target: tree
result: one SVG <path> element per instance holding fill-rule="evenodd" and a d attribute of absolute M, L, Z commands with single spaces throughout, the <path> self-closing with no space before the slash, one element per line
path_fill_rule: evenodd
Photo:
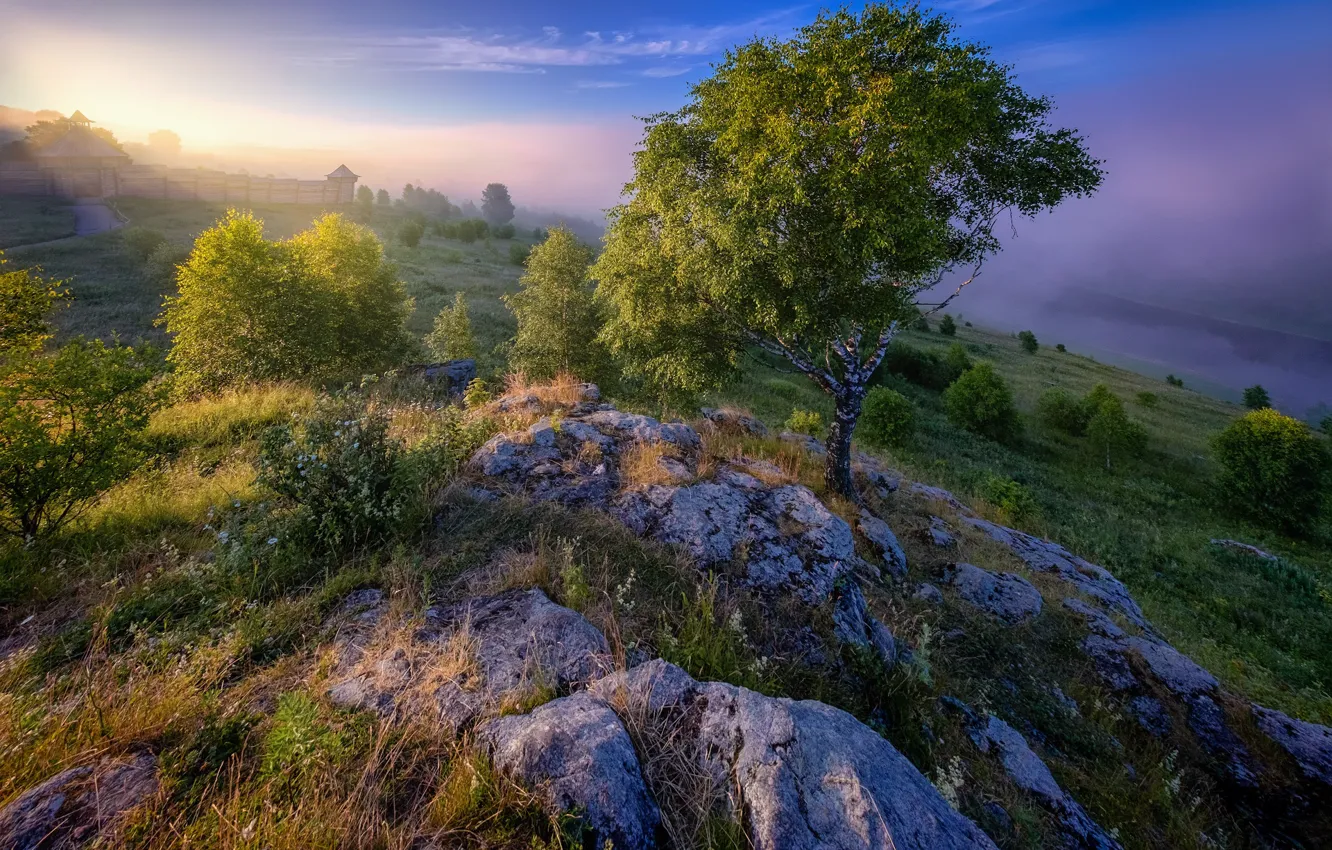
<path fill-rule="evenodd" d="M 1319 429 L 1325 434 L 1332 436 L 1332 414 L 1329 414 L 1321 419 L 1319 425 Z"/>
<path fill-rule="evenodd" d="M 380 206 L 390 206 L 392 201 L 391 197 L 386 189 L 381 188 L 376 193 L 376 203 Z"/>
<path fill-rule="evenodd" d="M 14 358 L 38 353 L 54 333 L 48 317 L 68 299 L 68 291 L 60 281 L 43 278 L 40 267 L 6 269 L 8 263 L 0 251 L 0 365 Z"/>
<path fill-rule="evenodd" d="M 409 248 L 417 248 L 424 233 L 424 226 L 420 221 L 414 220 L 408 220 L 403 223 L 399 229 L 398 236 L 403 245 Z"/>
<path fill-rule="evenodd" d="M 371 216 L 373 212 L 374 200 L 374 193 L 372 189 L 365 185 L 357 187 L 356 196 L 356 203 L 365 219 L 368 220 Z"/>
<path fill-rule="evenodd" d="M 946 414 L 953 423 L 965 429 L 997 441 L 1006 442 L 1016 438 L 1021 428 L 1011 389 L 989 362 L 981 362 L 972 367 L 944 392 L 943 399 Z"/>
<path fill-rule="evenodd" d="M 136 468 L 142 460 L 141 437 L 150 416 L 162 400 L 162 384 L 153 381 L 159 371 L 157 357 L 150 351 L 75 339 L 51 356 L 22 357 L 8 362 L 0 374 L 0 533 L 30 539 L 53 532 L 80 513 L 97 495 Z"/>
<path fill-rule="evenodd" d="M 486 186 L 482 194 L 482 214 L 487 222 L 494 226 L 504 225 L 514 218 L 515 209 L 506 186 L 500 183 L 491 183 Z"/>
<path fill-rule="evenodd" d="M 1268 408 L 1250 412 L 1232 423 L 1212 440 L 1213 453 L 1219 467 L 1216 490 L 1234 512 L 1248 516 L 1265 524 L 1296 534 L 1306 533 L 1313 528 L 1322 504 L 1332 463 L 1323 440 L 1314 434 L 1304 423 Z"/>
<path fill-rule="evenodd" d="M 560 227 L 552 230 L 544 243 L 534 247 L 529 256 L 519 292 L 503 297 L 517 319 L 518 327 L 510 353 L 510 365 L 533 379 L 548 379 L 567 372 L 586 379 L 596 378 L 604 363 L 604 353 L 596 339 L 602 324 L 602 316 L 594 297 L 588 271 L 593 255 L 592 249 L 578 240 L 570 230 Z"/>
<path fill-rule="evenodd" d="M 26 138 L 26 143 L 30 150 L 35 151 L 40 149 L 64 136 L 69 130 L 71 126 L 69 119 L 40 120 L 25 128 Z M 90 127 L 91 132 L 123 153 L 123 147 L 110 130 L 102 127 Z"/>
<path fill-rule="evenodd" d="M 452 307 L 444 307 L 437 316 L 432 330 L 425 339 L 426 345 L 437 359 L 442 360 L 470 359 L 475 358 L 475 342 L 471 327 L 470 319 L 463 292 L 458 291 Z"/>
<path fill-rule="evenodd" d="M 1086 432 L 1092 449 L 1105 457 L 1105 470 L 1111 470 L 1113 456 L 1137 456 L 1146 445 L 1147 433 L 1143 426 L 1127 417 L 1123 403 L 1118 397 L 1111 395 L 1106 399 L 1088 405 L 1091 415 L 1086 426 Z"/>
<path fill-rule="evenodd" d="M 148 145 L 157 152 L 169 156 L 175 156 L 179 154 L 181 149 L 181 140 L 178 134 L 170 130 L 164 129 L 149 133 Z"/>
<path fill-rule="evenodd" d="M 412 308 L 395 266 L 384 259 L 382 245 L 371 231 L 336 214 L 324 215 L 309 229 L 284 242 L 270 242 L 263 238 L 263 223 L 251 214 L 231 210 L 213 227 L 201 233 L 177 275 L 179 294 L 167 299 L 162 321 L 174 342 L 167 359 L 175 366 L 178 383 L 188 391 L 205 391 L 238 382 L 312 377 L 343 369 L 369 370 L 397 362 L 415 344 L 404 326 Z"/>
<path fill-rule="evenodd" d="M 1039 343 L 1034 333 L 1029 330 L 1023 330 L 1017 335 L 1021 346 L 1027 353 L 1034 354 L 1039 350 Z"/>
<path fill-rule="evenodd" d="M 1269 394 L 1262 385 L 1254 385 L 1243 390 L 1243 403 L 1245 407 L 1251 410 L 1257 410 L 1271 407 L 1271 402 Z"/>
<path fill-rule="evenodd" d="M 1171 386 L 1182 388 L 1184 385 L 1184 380 L 1172 374 L 1168 374 L 1165 379 L 1167 384 Z"/>
<path fill-rule="evenodd" d="M 870 4 L 862 13 L 825 12 L 791 40 L 756 40 L 729 51 L 711 77 L 694 86 L 688 106 L 649 118 L 626 202 L 612 211 L 604 252 L 592 272 L 610 314 L 603 338 L 631 374 L 688 391 L 708 389 L 737 372 L 743 349 L 750 344 L 789 361 L 833 397 L 836 414 L 829 430 L 825 479 L 830 489 L 852 496 L 850 443 L 872 375 L 902 325 L 917 316 L 916 299 L 956 269 L 972 270 L 952 294 L 931 306 L 938 312 L 971 280 L 981 261 L 1001 247 L 993 227 L 1007 212 L 1028 216 L 1098 187 L 1103 175 L 1075 132 L 1048 125 L 1051 102 L 1022 92 L 1007 68 L 990 59 L 985 48 L 953 39 L 953 23 L 918 9 Z"/>
<path fill-rule="evenodd" d="M 940 321 L 939 328 L 939 332 L 946 336 L 955 336 L 957 329 L 956 323 L 950 314 L 945 313 Z"/>

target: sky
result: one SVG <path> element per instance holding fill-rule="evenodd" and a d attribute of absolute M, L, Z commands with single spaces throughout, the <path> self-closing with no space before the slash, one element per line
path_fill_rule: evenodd
<path fill-rule="evenodd" d="M 179 133 L 186 149 L 228 152 L 232 159 L 261 158 L 314 177 L 344 161 L 373 186 L 423 183 L 458 197 L 475 197 L 486 182 L 505 181 L 518 203 L 589 215 L 612 206 L 629 176 L 642 116 L 678 107 L 728 47 L 757 36 L 786 36 L 818 14 L 819 6 L 773 2 L 558 3 L 415 0 L 202 3 L 195 0 L 0 0 L 0 105 L 81 111 L 133 142 L 164 126 Z M 1286 0 L 940 0 L 932 6 L 957 21 L 961 37 L 989 44 L 1027 89 L 1054 97 L 1057 122 L 1080 129 L 1109 174 L 1100 193 L 1019 225 L 958 309 L 1146 358 L 1180 362 L 1179 339 L 1162 347 L 1160 326 L 1127 335 L 1109 302 L 1098 302 L 1103 328 L 1084 322 L 1088 291 L 1332 340 L 1332 3 Z M 1250 359 L 1213 327 L 1191 357 L 1208 377 L 1235 383 Z M 1293 362 L 1272 376 L 1298 404 L 1332 401 L 1332 361 L 1318 375 Z"/>

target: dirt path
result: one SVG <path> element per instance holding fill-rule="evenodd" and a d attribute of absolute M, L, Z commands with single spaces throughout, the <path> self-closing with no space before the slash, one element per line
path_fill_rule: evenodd
<path fill-rule="evenodd" d="M 100 201 L 84 201 L 74 203 L 70 208 L 75 216 L 75 235 L 47 241 L 10 246 L 6 251 L 10 251 L 61 244 L 77 238 L 98 234 L 123 227 L 126 222 L 122 221 L 115 211 Z"/>

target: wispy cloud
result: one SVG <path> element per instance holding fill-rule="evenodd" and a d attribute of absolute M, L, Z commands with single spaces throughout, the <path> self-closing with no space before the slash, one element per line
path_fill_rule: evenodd
<path fill-rule="evenodd" d="M 667 78 L 685 74 L 692 70 L 693 66 L 685 65 L 687 66 L 658 66 L 650 67 L 642 71 L 643 76 L 651 78 Z"/>
<path fill-rule="evenodd" d="M 632 83 L 622 81 L 600 80 L 584 80 L 575 84 L 576 89 L 610 89 L 626 87 Z"/>

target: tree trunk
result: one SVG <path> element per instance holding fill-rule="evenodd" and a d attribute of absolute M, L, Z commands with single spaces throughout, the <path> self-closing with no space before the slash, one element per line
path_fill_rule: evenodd
<path fill-rule="evenodd" d="M 867 389 L 863 386 L 847 385 L 835 397 L 835 412 L 833 421 L 830 425 L 826 443 L 827 455 L 825 463 L 825 484 L 828 489 L 858 502 L 858 496 L 855 490 L 851 472 L 851 449 L 852 437 Z"/>

